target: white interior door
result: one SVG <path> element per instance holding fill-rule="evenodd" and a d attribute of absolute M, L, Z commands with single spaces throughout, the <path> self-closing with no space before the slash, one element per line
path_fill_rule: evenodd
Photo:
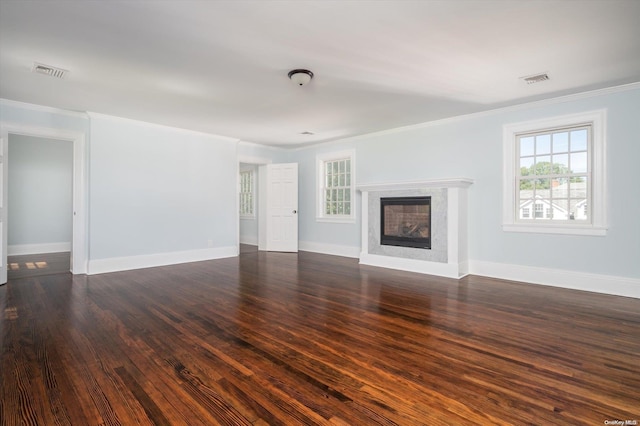
<path fill-rule="evenodd" d="M 0 246 L 0 285 L 7 283 L 7 260 L 6 256 L 7 250 L 6 213 L 7 197 L 7 175 L 8 171 L 6 165 L 5 157 L 7 150 L 8 138 L 0 138 L 0 218 L 0 237 L 1 241 Z"/>
<path fill-rule="evenodd" d="M 266 240 L 266 251 L 298 252 L 298 163 L 283 163 L 266 165 L 267 201 Z"/>

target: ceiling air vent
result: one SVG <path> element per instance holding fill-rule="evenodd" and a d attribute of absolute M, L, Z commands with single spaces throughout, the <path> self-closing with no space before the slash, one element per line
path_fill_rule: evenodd
<path fill-rule="evenodd" d="M 550 79 L 547 73 L 540 73 L 542 74 L 538 74 L 526 77 L 522 77 L 522 79 L 528 84 L 530 84 L 539 83 Z"/>
<path fill-rule="evenodd" d="M 58 78 L 64 78 L 69 71 L 63 69 L 51 66 L 38 63 L 34 63 L 32 70 L 32 72 Z"/>

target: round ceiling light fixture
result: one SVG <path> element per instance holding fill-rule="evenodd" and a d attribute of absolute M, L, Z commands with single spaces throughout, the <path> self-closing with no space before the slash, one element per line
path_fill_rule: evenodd
<path fill-rule="evenodd" d="M 313 77 L 313 72 L 305 69 L 296 69 L 289 71 L 288 76 L 292 82 L 294 82 L 296 85 L 303 86 L 309 83 Z"/>

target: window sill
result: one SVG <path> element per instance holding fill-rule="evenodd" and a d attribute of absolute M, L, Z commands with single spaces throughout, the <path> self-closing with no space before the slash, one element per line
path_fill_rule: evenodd
<path fill-rule="evenodd" d="M 598 236 L 605 236 L 607 232 L 607 228 L 605 227 L 589 225 L 571 225 L 539 224 L 502 224 L 503 231 L 508 232 L 534 233 L 553 234 Z"/>
<path fill-rule="evenodd" d="M 255 220 L 256 218 L 256 216 L 254 215 L 240 215 L 240 219 L 243 220 Z"/>
<path fill-rule="evenodd" d="M 318 222 L 333 223 L 355 223 L 356 221 L 354 217 L 338 217 L 334 218 L 324 217 L 316 217 L 316 221 Z"/>

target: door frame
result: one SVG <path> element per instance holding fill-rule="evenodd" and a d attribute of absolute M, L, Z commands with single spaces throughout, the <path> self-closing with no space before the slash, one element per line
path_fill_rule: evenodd
<path fill-rule="evenodd" d="M 85 133 L 52 128 L 5 122 L 0 122 L 0 136 L 4 142 L 4 152 L 6 166 L 10 163 L 9 140 L 9 135 L 20 135 L 68 141 L 73 142 L 73 167 L 72 190 L 73 203 L 72 222 L 71 260 L 70 271 L 74 274 L 87 274 L 88 250 L 87 191 L 88 187 L 87 180 L 86 140 Z M 8 167 L 4 167 L 3 186 L 4 207 L 3 211 L 5 227 L 8 231 L 7 215 L 8 211 L 8 198 L 7 194 L 8 182 Z M 4 232 L 2 237 L 3 251 L 3 265 L 7 264 L 7 252 L 8 232 Z"/>
<path fill-rule="evenodd" d="M 240 214 L 239 210 L 240 198 L 240 164 L 249 164 L 258 166 L 258 172 L 256 176 L 259 179 L 259 166 L 273 163 L 271 159 L 265 157 L 261 157 L 238 155 L 237 160 L 237 167 L 236 176 L 237 180 L 236 185 L 236 217 L 237 251 L 238 256 L 240 253 Z M 258 197 L 258 201 L 260 204 L 266 195 L 262 186 L 259 181 L 255 187 Z M 261 213 L 259 204 L 255 206 L 256 212 L 256 218 L 258 230 L 258 235 L 260 232 L 260 217 Z M 260 240 L 259 236 L 257 240 Z"/>

